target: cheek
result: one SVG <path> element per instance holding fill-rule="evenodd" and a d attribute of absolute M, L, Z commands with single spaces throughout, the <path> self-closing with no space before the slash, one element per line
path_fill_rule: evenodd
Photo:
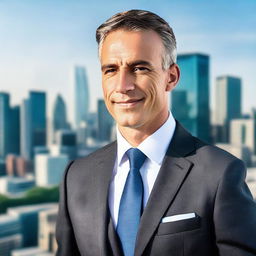
<path fill-rule="evenodd" d="M 111 79 L 105 79 L 107 80 L 103 80 L 102 83 L 102 87 L 104 99 L 108 101 L 110 100 L 110 96 L 111 96 L 114 90 L 113 82 L 111 81 L 109 80 Z"/>
<path fill-rule="evenodd" d="M 141 88 L 146 95 L 147 107 L 152 108 L 157 104 L 157 99 L 159 96 L 159 91 L 161 84 L 159 84 L 160 82 L 157 76 L 155 75 L 149 75 L 148 77 L 143 79 L 143 81 L 139 81 L 142 83 L 137 83 L 142 85 L 142 88 Z"/>

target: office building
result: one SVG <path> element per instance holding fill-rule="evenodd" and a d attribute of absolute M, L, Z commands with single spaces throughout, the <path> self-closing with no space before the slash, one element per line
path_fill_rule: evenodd
<path fill-rule="evenodd" d="M 32 156 L 34 156 L 34 152 L 33 151 L 35 147 L 40 146 L 46 146 L 46 96 L 45 92 L 35 92 L 31 91 L 30 94 L 29 98 L 30 102 L 30 118 L 31 124 L 32 148 Z"/>
<path fill-rule="evenodd" d="M 216 84 L 215 107 L 215 123 L 219 128 L 219 132 L 214 136 L 218 136 L 217 137 L 216 141 L 223 142 L 229 142 L 230 136 L 229 132 L 230 122 L 233 119 L 237 119 L 241 117 L 241 110 L 242 106 L 241 95 L 241 79 L 235 77 L 229 76 L 221 76 L 216 78 Z"/>
<path fill-rule="evenodd" d="M 94 112 L 93 113 L 89 113 L 89 115 L 87 123 L 87 128 L 86 126 L 87 132 L 87 139 L 91 140 L 95 140 L 97 139 L 98 123 L 97 124 L 98 113 Z"/>
<path fill-rule="evenodd" d="M 22 177 L 26 175 L 27 173 L 31 172 L 32 167 L 30 165 L 31 163 L 27 161 L 23 158 L 19 156 L 12 154 L 8 154 L 6 157 L 6 172 L 8 176 L 17 176 Z"/>
<path fill-rule="evenodd" d="M 24 177 L 20 177 L 2 176 L 4 177 L 0 177 L 0 193 L 11 196 L 21 196 L 28 190 L 34 187 L 35 185 L 35 181 L 34 177 L 30 176 Z"/>
<path fill-rule="evenodd" d="M 64 172 L 69 160 L 67 155 L 62 155 L 54 156 L 47 154 L 37 154 L 35 157 L 35 169 L 36 185 L 39 186 L 51 186 L 58 185 L 60 182 Z"/>
<path fill-rule="evenodd" d="M 19 106 L 15 106 L 15 107 L 10 108 L 10 130 L 10 135 L 8 140 L 10 149 L 9 148 L 9 153 L 18 154 L 20 154 L 20 108 Z"/>
<path fill-rule="evenodd" d="M 250 150 L 252 154 L 256 155 L 256 145 L 255 126 L 255 120 L 254 118 L 250 118 L 248 119 L 237 119 L 231 120 L 230 129 L 230 143 L 236 145 L 243 145 L 247 146 Z"/>
<path fill-rule="evenodd" d="M 19 153 L 20 141 L 19 133 L 20 133 L 19 109 L 17 106 L 13 108 L 10 105 L 10 95 L 7 93 L 1 92 L 0 95 L 0 158 L 5 158 L 7 154 L 12 153 Z"/>
<path fill-rule="evenodd" d="M 0 255 L 3 256 L 10 256 L 13 249 L 20 248 L 22 247 L 22 236 L 19 234 L 15 235 L 9 236 L 8 237 L 0 238 Z"/>
<path fill-rule="evenodd" d="M 109 113 L 107 109 L 103 99 L 99 99 L 97 103 L 98 115 L 98 139 L 101 141 L 110 141 L 110 140 L 112 133 L 112 127 L 114 123 L 114 121 L 112 117 Z"/>
<path fill-rule="evenodd" d="M 8 152 L 9 154 L 9 147 L 8 140 L 10 136 L 9 132 L 9 119 L 10 109 L 10 105 L 9 100 L 10 102 L 10 97 L 8 93 L 0 93 L 0 157 L 4 159 Z"/>
<path fill-rule="evenodd" d="M 57 132 L 56 139 L 56 143 L 57 145 L 66 146 L 76 146 L 76 133 L 74 131 L 70 130 L 61 130 Z"/>
<path fill-rule="evenodd" d="M 6 167 L 4 159 L 1 159 L 0 157 L 0 177 L 3 176 L 7 175 L 6 174 Z"/>
<path fill-rule="evenodd" d="M 65 104 L 64 100 L 61 95 L 58 94 L 54 103 L 53 112 L 52 130 L 53 136 L 53 143 L 56 143 L 56 132 L 60 130 L 65 130 L 70 128 L 68 123 L 67 120 L 66 104 Z"/>
<path fill-rule="evenodd" d="M 17 156 L 13 154 L 8 154 L 6 157 L 6 171 L 8 176 L 18 176 L 17 170 L 17 166 L 16 161 Z"/>
<path fill-rule="evenodd" d="M 0 215 L 0 255 L 3 256 L 9 256 L 12 250 L 16 248 L 21 248 L 22 244 L 21 226 L 18 217 L 14 216 L 10 216 L 7 214 L 2 214 L 4 215 Z"/>
<path fill-rule="evenodd" d="M 53 252 L 55 253 L 57 249 L 57 244 L 55 238 L 55 229 L 57 217 L 58 210 L 57 206 L 54 210 L 54 208 L 52 209 L 40 212 L 39 217 L 39 247 L 44 250 L 49 252 Z"/>
<path fill-rule="evenodd" d="M 52 156 L 67 155 L 69 160 L 69 161 L 75 159 L 77 156 L 77 150 L 76 139 L 77 133 L 71 130 L 59 130 L 56 134 L 56 144 L 50 147 L 51 153 Z"/>
<path fill-rule="evenodd" d="M 10 119 L 9 121 L 10 115 L 10 95 L 7 93 L 2 93 L 4 92 L 0 93 L 0 158 L 5 158 L 5 157 L 10 151 L 9 145 L 10 131 Z"/>
<path fill-rule="evenodd" d="M 21 105 L 21 113 L 20 117 L 21 123 L 21 154 L 23 158 L 27 160 L 31 160 L 32 152 L 32 138 L 31 133 L 32 135 L 31 129 L 32 129 L 31 125 L 30 116 L 30 110 L 29 101 L 28 99 L 24 99 Z"/>
<path fill-rule="evenodd" d="M 185 128 L 186 128 L 194 135 L 205 141 L 209 142 L 211 140 L 210 135 L 210 121 L 209 98 L 209 56 L 207 55 L 196 53 L 190 54 L 180 54 L 177 58 L 177 62 L 181 70 L 182 75 L 178 84 L 176 88 L 172 91 L 171 96 L 171 110 L 175 118 L 177 118 Z"/>
<path fill-rule="evenodd" d="M 74 76 L 75 82 L 75 93 L 74 91 L 75 97 L 75 101 L 74 99 L 75 106 L 74 111 L 75 109 L 75 128 L 78 128 L 82 122 L 86 122 L 88 117 L 90 103 L 89 105 L 89 88 L 88 81 L 86 73 L 85 68 L 80 66 L 76 66 L 74 72 L 75 72 Z"/>
<path fill-rule="evenodd" d="M 24 157 L 20 156 L 16 157 L 16 168 L 18 176 L 24 176 L 29 173 L 33 173 L 33 162 L 31 161 L 26 160 Z"/>
<path fill-rule="evenodd" d="M 81 121 L 79 129 L 78 127 L 76 131 L 77 139 L 77 144 L 80 146 L 78 147 L 85 146 L 87 143 L 87 138 L 89 137 L 88 126 L 86 122 L 82 122 Z"/>
<path fill-rule="evenodd" d="M 34 151 L 35 147 L 40 146 L 46 146 L 46 96 L 45 92 L 40 92 L 30 91 L 28 100 L 24 100 L 21 109 L 21 153 L 24 158 L 28 160 L 33 160 L 34 156 Z"/>
<path fill-rule="evenodd" d="M 22 236 L 23 241 L 22 245 L 24 246 L 22 247 L 34 247 L 38 245 L 38 236 L 39 222 L 38 217 L 40 212 L 46 210 L 50 209 L 55 208 L 57 204 L 51 203 L 47 204 L 40 204 L 36 205 L 24 206 L 8 208 L 7 213 L 10 217 L 11 216 L 15 217 L 19 219 L 20 226 L 21 228 L 20 232 Z"/>

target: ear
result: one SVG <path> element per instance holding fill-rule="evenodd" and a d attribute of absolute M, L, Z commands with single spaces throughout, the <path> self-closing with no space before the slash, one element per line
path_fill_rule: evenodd
<path fill-rule="evenodd" d="M 170 91 L 175 87 L 179 80 L 180 76 L 180 70 L 177 64 L 173 64 L 169 67 L 168 72 L 168 79 L 166 89 L 166 91 Z"/>

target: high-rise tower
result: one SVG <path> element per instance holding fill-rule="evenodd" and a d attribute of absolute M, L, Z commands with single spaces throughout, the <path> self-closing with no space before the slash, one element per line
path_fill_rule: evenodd
<path fill-rule="evenodd" d="M 98 109 L 98 139 L 101 141 L 110 141 L 111 137 L 112 128 L 114 123 L 114 121 L 112 117 L 109 113 L 106 107 L 105 103 L 103 99 L 98 99 L 97 105 Z"/>
<path fill-rule="evenodd" d="M 210 122 L 209 99 L 209 56 L 204 54 L 195 53 L 191 54 L 184 54 L 178 55 L 177 62 L 181 70 L 181 77 L 178 85 L 173 91 L 171 95 L 171 109 L 174 116 L 176 118 L 181 122 L 183 126 L 187 128 L 192 134 L 208 142 L 210 141 Z"/>
<path fill-rule="evenodd" d="M 34 156 L 34 151 L 35 147 L 40 146 L 46 146 L 46 96 L 45 92 L 39 92 L 31 91 L 29 94 L 29 98 L 23 101 L 21 112 L 21 152 L 22 156 L 28 160 L 32 160 Z"/>
<path fill-rule="evenodd" d="M 4 92 L 0 93 L 0 158 L 5 158 L 7 154 L 12 153 L 19 154 L 20 142 L 20 137 L 19 135 L 20 131 L 19 106 L 13 107 L 10 106 L 10 95 L 7 93 L 2 93 Z"/>
<path fill-rule="evenodd" d="M 9 125 L 9 120 L 8 120 L 10 113 L 10 104 L 9 106 L 10 97 L 8 93 L 0 93 L 0 158 L 5 158 L 5 157 L 9 150 L 8 144 L 8 140 L 10 136 Z"/>
<path fill-rule="evenodd" d="M 216 140 L 219 142 L 229 142 L 229 138 L 230 122 L 232 119 L 236 119 L 241 117 L 241 79 L 235 77 L 229 76 L 221 76 L 216 78 L 216 84 L 215 107 L 215 125 L 219 127 L 217 137 L 220 138 Z"/>
<path fill-rule="evenodd" d="M 87 77 L 86 72 L 84 67 L 77 66 L 76 68 L 75 66 L 75 127 L 78 128 L 80 127 L 81 123 L 83 123 L 87 121 L 89 110 L 89 89 Z"/>
<path fill-rule="evenodd" d="M 65 104 L 64 100 L 61 95 L 58 94 L 54 103 L 53 112 L 53 120 L 52 124 L 53 138 L 53 142 L 57 141 L 56 140 L 56 132 L 60 130 L 64 130 L 69 128 L 69 126 L 67 120 L 66 104 Z"/>

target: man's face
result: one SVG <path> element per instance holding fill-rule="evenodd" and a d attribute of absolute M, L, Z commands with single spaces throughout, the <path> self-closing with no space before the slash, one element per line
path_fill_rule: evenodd
<path fill-rule="evenodd" d="M 108 109 L 120 128 L 127 127 L 144 130 L 145 131 L 151 131 L 158 124 L 158 128 L 168 117 L 168 92 L 172 89 L 174 85 L 170 84 L 171 68 L 163 71 L 162 64 L 162 57 L 164 53 L 164 47 L 160 38 L 156 32 L 150 30 L 137 32 L 133 31 L 118 30 L 108 34 L 103 43 L 101 50 L 102 84 L 105 102 Z"/>

